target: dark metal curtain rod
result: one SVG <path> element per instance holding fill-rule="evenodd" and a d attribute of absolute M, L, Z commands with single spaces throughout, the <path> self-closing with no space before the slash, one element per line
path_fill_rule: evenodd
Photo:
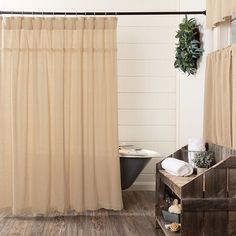
<path fill-rule="evenodd" d="M 152 12 L 50 12 L 28 11 L 0 11 L 0 15 L 8 14 L 11 15 L 190 15 L 188 14 L 195 15 L 206 15 L 206 11 L 172 11 Z"/>

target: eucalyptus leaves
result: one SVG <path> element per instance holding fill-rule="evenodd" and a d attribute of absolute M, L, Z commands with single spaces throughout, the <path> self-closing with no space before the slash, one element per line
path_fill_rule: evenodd
<path fill-rule="evenodd" d="M 192 74 L 192 75 L 196 73 L 197 69 L 197 62 L 198 60 L 201 56 L 203 52 L 200 41 L 200 37 L 199 26 L 194 18 L 188 19 L 186 15 L 182 23 L 179 24 L 179 29 L 175 37 L 179 39 L 179 41 L 176 45 L 176 49 L 175 62 L 174 64 L 175 68 L 178 68 L 189 75 Z"/>
<path fill-rule="evenodd" d="M 213 153 L 211 152 L 203 151 L 199 151 L 201 152 L 197 152 L 194 157 L 193 161 L 196 166 L 196 167 L 201 168 L 209 168 L 211 164 L 213 161 Z"/>

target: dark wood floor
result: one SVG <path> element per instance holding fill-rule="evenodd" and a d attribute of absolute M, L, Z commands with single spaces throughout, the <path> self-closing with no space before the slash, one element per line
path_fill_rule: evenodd
<path fill-rule="evenodd" d="M 154 215 L 154 192 L 142 191 L 137 192 L 131 191 L 123 191 L 124 208 L 122 211 L 118 212 L 102 210 L 91 212 L 87 212 L 83 214 L 74 216 L 73 215 L 65 216 L 51 215 L 47 217 L 12 217 L 9 210 L 0 210 L 0 236 L 14 235 L 15 236 L 134 236 L 138 235 L 143 236 L 153 236 L 159 235 L 155 228 Z"/>

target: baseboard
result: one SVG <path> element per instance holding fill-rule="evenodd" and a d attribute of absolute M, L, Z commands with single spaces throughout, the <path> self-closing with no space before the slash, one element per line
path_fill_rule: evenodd
<path fill-rule="evenodd" d="M 126 190 L 128 191 L 154 191 L 155 189 L 155 182 L 136 182 L 128 189 Z"/>

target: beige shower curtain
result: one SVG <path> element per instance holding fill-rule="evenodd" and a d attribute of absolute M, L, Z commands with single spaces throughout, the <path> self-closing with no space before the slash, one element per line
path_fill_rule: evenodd
<path fill-rule="evenodd" d="M 234 45 L 227 48 L 219 50 L 215 52 L 209 54 L 207 58 L 206 74 L 205 89 L 205 93 L 204 126 L 204 137 L 206 141 L 214 143 L 220 145 L 236 149 L 236 46 Z"/>
<path fill-rule="evenodd" d="M 66 212 L 72 209 L 78 211 L 91 210 L 102 208 L 120 210 L 122 206 L 119 159 L 118 154 L 117 113 L 116 19 L 111 17 L 107 18 L 18 18 L 9 17 L 0 20 L 0 44 L 1 48 L 0 75 L 0 208 L 7 207 L 12 207 L 14 213 L 20 213 L 26 211 L 43 214 L 52 211 Z"/>
<path fill-rule="evenodd" d="M 230 20 L 231 16 L 236 12 L 236 0 L 206 0 L 206 22 L 208 27 L 213 27 L 217 25 L 219 23 L 228 20 Z"/>

